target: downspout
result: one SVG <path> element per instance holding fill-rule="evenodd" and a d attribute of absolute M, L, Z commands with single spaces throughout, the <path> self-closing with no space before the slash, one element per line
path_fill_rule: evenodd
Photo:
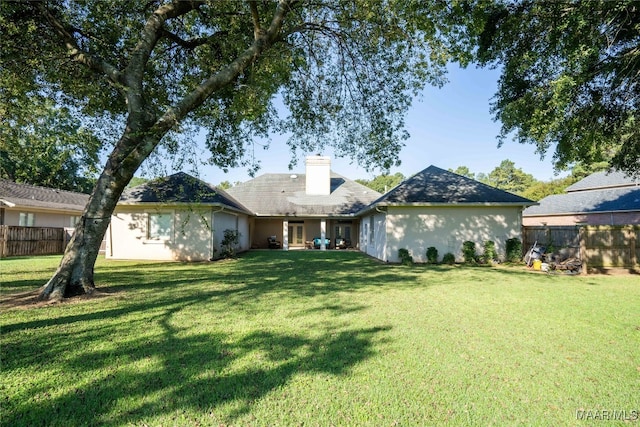
<path fill-rule="evenodd" d="M 221 206 L 217 211 L 214 211 L 213 207 L 211 208 L 210 227 L 210 261 L 214 261 L 215 259 L 215 240 L 214 242 L 215 237 L 214 230 L 214 219 L 215 213 L 218 213 L 223 211 L 225 206 Z"/>

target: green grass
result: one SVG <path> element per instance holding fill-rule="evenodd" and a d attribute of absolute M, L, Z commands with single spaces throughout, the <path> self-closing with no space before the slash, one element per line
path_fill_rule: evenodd
<path fill-rule="evenodd" d="M 601 416 L 604 411 L 625 411 L 628 416 L 640 409 L 640 279 L 636 276 L 573 276 L 534 274 L 521 267 L 490 268 L 382 265 L 354 252 L 256 251 L 230 261 L 194 264 L 97 261 L 96 282 L 104 297 L 28 309 L 4 307 L 0 321 L 2 352 L 0 396 L 1 423 L 8 426 L 233 425 L 403 426 L 412 425 L 587 425 L 576 417 L 578 410 Z M 59 259 L 55 257 L 0 260 L 1 295 L 32 290 L 46 281 Z M 622 421 L 609 421 L 607 425 L 626 424 Z"/>

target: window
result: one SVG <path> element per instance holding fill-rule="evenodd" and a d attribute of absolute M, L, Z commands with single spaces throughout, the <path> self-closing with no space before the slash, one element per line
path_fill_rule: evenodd
<path fill-rule="evenodd" d="M 369 234 L 370 232 L 369 240 L 372 245 L 374 241 L 374 215 L 370 216 L 369 227 Z"/>
<path fill-rule="evenodd" d="M 148 239 L 166 240 L 171 238 L 172 228 L 172 219 L 173 215 L 170 213 L 148 213 Z"/>
<path fill-rule="evenodd" d="M 71 216 L 70 219 L 69 225 L 72 229 L 73 228 L 80 222 L 80 216 Z"/>
<path fill-rule="evenodd" d="M 19 215 L 19 226 L 30 226 L 28 227 L 34 226 L 35 222 L 35 218 L 34 213 L 27 213 L 21 212 Z"/>

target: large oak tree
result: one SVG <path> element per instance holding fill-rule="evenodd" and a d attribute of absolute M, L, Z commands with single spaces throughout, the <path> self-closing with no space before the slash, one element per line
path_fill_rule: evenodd
<path fill-rule="evenodd" d="M 450 19 L 458 25 L 452 44 L 460 48 L 468 61 L 499 67 L 501 71 L 499 86 L 492 106 L 495 118 L 502 123 L 501 141 L 512 138 L 522 143 L 534 143 L 541 155 L 553 150 L 556 168 L 563 170 L 577 163 L 590 164 L 607 161 L 610 167 L 640 175 L 640 2 L 635 0 L 591 1 L 543 1 L 539 0 L 495 1 L 478 0 L 457 3 L 451 6 Z"/>
<path fill-rule="evenodd" d="M 311 152 L 331 144 L 338 155 L 349 155 L 359 162 L 387 169 L 398 162 L 397 154 L 405 137 L 403 118 L 413 96 L 426 82 L 440 84 L 447 53 L 439 39 L 442 30 L 430 19 L 442 4 L 403 0 L 285 0 L 221 1 L 211 0 L 130 2 L 117 0 L 65 0 L 13 1 L 0 2 L 0 70 L 2 81 L 12 83 L 0 89 L 1 102 L 10 102 L 15 97 L 46 96 L 83 114 L 106 129 L 119 128 L 119 134 L 109 142 L 111 151 L 57 271 L 42 290 L 41 298 L 57 299 L 94 290 L 93 272 L 99 246 L 121 193 L 143 161 L 161 145 L 174 150 L 185 130 L 205 128 L 211 163 L 223 168 L 246 163 L 245 150 L 253 137 L 265 137 L 272 131 L 289 132 L 291 149 Z M 284 117 L 279 117 L 274 100 L 281 99 L 287 109 Z"/>

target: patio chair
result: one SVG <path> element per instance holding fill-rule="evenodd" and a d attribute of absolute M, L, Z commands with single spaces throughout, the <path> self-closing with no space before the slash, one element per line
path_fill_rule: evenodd
<path fill-rule="evenodd" d="M 275 234 L 274 236 L 270 236 L 267 238 L 268 244 L 268 248 L 271 249 L 280 249 L 282 246 L 281 242 L 277 240 Z"/>

